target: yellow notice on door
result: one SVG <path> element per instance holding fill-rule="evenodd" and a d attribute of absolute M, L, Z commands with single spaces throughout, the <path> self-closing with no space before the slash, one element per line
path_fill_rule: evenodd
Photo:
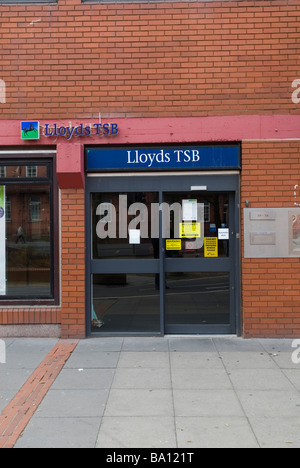
<path fill-rule="evenodd" d="M 183 238 L 191 239 L 196 238 L 200 238 L 201 236 L 201 223 L 193 222 L 182 222 L 184 223 L 180 223 L 180 237 Z"/>
<path fill-rule="evenodd" d="M 182 243 L 181 239 L 167 239 L 166 242 L 166 250 L 169 251 L 181 251 L 182 249 Z"/>
<path fill-rule="evenodd" d="M 218 257 L 218 238 L 216 237 L 208 237 L 204 238 L 204 256 L 209 258 L 210 257 Z"/>

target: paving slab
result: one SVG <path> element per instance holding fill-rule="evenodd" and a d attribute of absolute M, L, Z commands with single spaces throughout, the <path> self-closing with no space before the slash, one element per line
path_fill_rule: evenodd
<path fill-rule="evenodd" d="M 299 417 L 299 431 L 300 429 L 300 393 L 293 389 L 289 391 L 283 390 L 255 390 L 251 391 L 247 390 L 238 390 L 237 393 L 244 411 L 248 418 L 260 418 L 264 416 L 266 418 L 281 418 L 285 421 L 290 418 Z"/>
<path fill-rule="evenodd" d="M 176 416 L 187 417 L 197 416 L 200 417 L 210 417 L 227 416 L 244 417 L 244 413 L 239 401 L 234 390 L 223 389 L 198 390 L 174 390 L 174 404 Z"/>
<path fill-rule="evenodd" d="M 86 417 L 77 418 L 73 417 L 64 418 L 63 416 L 58 418 L 36 418 L 32 419 L 29 426 L 25 431 L 23 435 L 18 441 L 15 448 L 94 448 L 97 440 L 97 437 L 101 420 L 97 417 L 88 418 Z"/>
<path fill-rule="evenodd" d="M 5 369 L 35 369 L 44 358 L 52 349 L 58 340 L 46 338 L 41 339 L 37 338 L 18 338 L 14 339 L 3 340 L 7 344 L 6 351 L 6 360 Z M 2 365 L 0 365 L 0 370 L 2 370 Z"/>
<path fill-rule="evenodd" d="M 102 351 L 102 349 L 98 350 L 96 347 L 90 348 L 82 347 L 78 352 L 73 354 L 67 363 L 65 367 L 68 368 L 82 369 L 90 368 L 88 369 L 109 368 L 115 368 L 118 362 L 119 358 L 119 352 L 111 352 Z"/>
<path fill-rule="evenodd" d="M 193 369 L 223 369 L 224 367 L 222 359 L 219 354 L 214 351 L 212 352 L 190 352 L 170 352 L 170 361 L 172 369 L 184 369 L 188 368 Z"/>
<path fill-rule="evenodd" d="M 263 352 L 264 350 L 263 346 L 259 340 L 255 339 L 250 339 L 244 340 L 243 338 L 233 337 L 215 337 L 213 340 L 215 346 L 218 352 L 222 353 L 225 352 Z"/>
<path fill-rule="evenodd" d="M 166 372 L 165 368 L 150 368 L 118 368 L 115 373 L 113 384 L 113 388 L 118 389 L 171 389 L 172 384 L 171 379 L 170 373 Z"/>
<path fill-rule="evenodd" d="M 172 391 L 167 389 L 116 389 L 112 388 L 110 392 L 106 407 L 105 414 L 107 416 L 141 416 L 145 417 L 152 416 L 173 416 L 173 412 Z"/>
<path fill-rule="evenodd" d="M 218 416 L 216 417 L 180 417 L 176 418 L 178 448 L 186 448 L 188 449 L 195 448 L 259 448 L 259 444 L 247 419 L 243 417 L 231 417 Z"/>
<path fill-rule="evenodd" d="M 220 352 L 220 358 L 226 368 L 229 371 L 236 369 L 255 369 L 253 370 L 262 369 L 273 369 L 277 370 L 278 366 L 274 360 L 267 352 L 259 351 L 237 351 L 229 352 Z"/>
<path fill-rule="evenodd" d="M 250 418 L 249 421 L 261 448 L 300 448 L 299 418 L 296 415 L 295 417 L 283 418 L 276 417 L 268 418 L 264 417 Z"/>
<path fill-rule="evenodd" d="M 134 351 L 141 352 L 145 351 L 150 352 L 169 352 L 169 341 L 159 338 L 142 338 L 138 337 L 128 338 L 128 337 L 123 340 L 123 344 L 122 351 L 125 352 Z"/>
<path fill-rule="evenodd" d="M 169 348 L 170 352 L 209 352 L 213 353 L 216 352 L 214 341 L 210 338 L 204 338 L 200 339 L 194 336 L 191 337 L 186 336 L 182 337 L 168 337 L 169 343 Z"/>
<path fill-rule="evenodd" d="M 138 417 L 134 416 L 124 417 L 116 416 L 118 417 L 103 417 L 101 427 L 95 448 L 152 448 L 161 449 L 166 448 L 168 449 L 177 447 L 175 425 L 173 417 L 152 416 L 144 417 Z"/>
<path fill-rule="evenodd" d="M 65 368 L 61 372 L 52 387 L 53 390 L 89 390 L 106 389 L 110 388 L 115 374 L 115 370 L 106 368 L 102 369 L 86 369 L 78 368 L 73 369 Z"/>
<path fill-rule="evenodd" d="M 36 417 L 42 418 L 65 417 L 75 417 L 79 418 L 84 417 L 102 417 L 105 407 L 108 395 L 108 389 L 96 390 L 86 390 L 80 389 L 78 390 L 50 390 L 40 406 Z"/>
<path fill-rule="evenodd" d="M 139 352 L 123 352 L 122 353 L 119 359 L 118 366 L 120 368 L 169 368 L 169 352 L 154 352 L 156 353 L 148 352 Z"/>
<path fill-rule="evenodd" d="M 283 374 L 286 376 L 297 391 L 300 392 L 300 367 L 299 364 L 297 369 L 285 369 L 283 370 Z"/>
<path fill-rule="evenodd" d="M 268 391 L 273 390 L 284 390 L 288 391 L 293 390 L 293 386 L 287 377 L 281 372 L 275 369 L 232 369 L 230 372 L 230 377 L 233 387 L 238 390 L 246 389 L 253 390 L 264 390 Z"/>
<path fill-rule="evenodd" d="M 196 373 L 194 368 L 185 367 L 187 368 L 178 368 L 172 369 L 172 388 L 180 390 L 202 390 L 217 389 L 221 390 L 226 389 L 231 390 L 232 386 L 231 381 L 225 369 L 210 369 L 197 369 Z"/>

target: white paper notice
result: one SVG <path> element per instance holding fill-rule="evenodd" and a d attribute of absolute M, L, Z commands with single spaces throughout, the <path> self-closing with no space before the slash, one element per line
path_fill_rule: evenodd
<path fill-rule="evenodd" d="M 139 230 L 134 229 L 130 229 L 129 232 L 129 243 L 132 245 L 137 245 L 141 244 L 141 231 Z"/>
<path fill-rule="evenodd" d="M 229 240 L 229 229 L 227 228 L 221 228 L 219 229 L 218 230 L 218 239 L 221 240 Z"/>
<path fill-rule="evenodd" d="M 5 187 L 0 185 L 0 295 L 6 295 L 6 227 L 5 206 Z"/>
<path fill-rule="evenodd" d="M 197 200 L 183 200 L 182 203 L 182 220 L 185 221 L 196 221 L 198 220 L 197 215 Z"/>

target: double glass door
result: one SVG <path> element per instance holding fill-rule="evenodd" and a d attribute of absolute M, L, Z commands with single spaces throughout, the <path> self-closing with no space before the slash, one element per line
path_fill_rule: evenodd
<path fill-rule="evenodd" d="M 90 258 L 88 269 L 88 331 L 108 335 L 145 334 L 158 335 L 168 333 L 190 334 L 211 333 L 236 333 L 236 237 L 235 192 L 226 190 L 211 191 L 194 177 L 182 176 L 178 177 L 137 177 L 133 179 L 125 177 L 112 177 L 92 178 L 88 181 L 87 208 L 90 214 L 87 227 L 90 231 L 88 250 Z"/>

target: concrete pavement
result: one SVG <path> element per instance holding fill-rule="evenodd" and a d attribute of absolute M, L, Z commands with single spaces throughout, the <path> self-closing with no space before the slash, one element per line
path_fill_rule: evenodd
<path fill-rule="evenodd" d="M 80 341 L 15 445 L 16 448 L 153 448 L 157 449 L 170 448 L 192 449 L 206 447 L 234 447 L 261 448 L 273 447 L 300 448 L 300 364 L 292 363 L 292 340 L 245 340 L 235 337 L 186 337 L 168 336 L 161 338 L 94 338 Z M 22 385 L 58 341 L 53 339 L 7 339 L 7 363 L 0 365 L 0 412 L 4 409 Z"/>

